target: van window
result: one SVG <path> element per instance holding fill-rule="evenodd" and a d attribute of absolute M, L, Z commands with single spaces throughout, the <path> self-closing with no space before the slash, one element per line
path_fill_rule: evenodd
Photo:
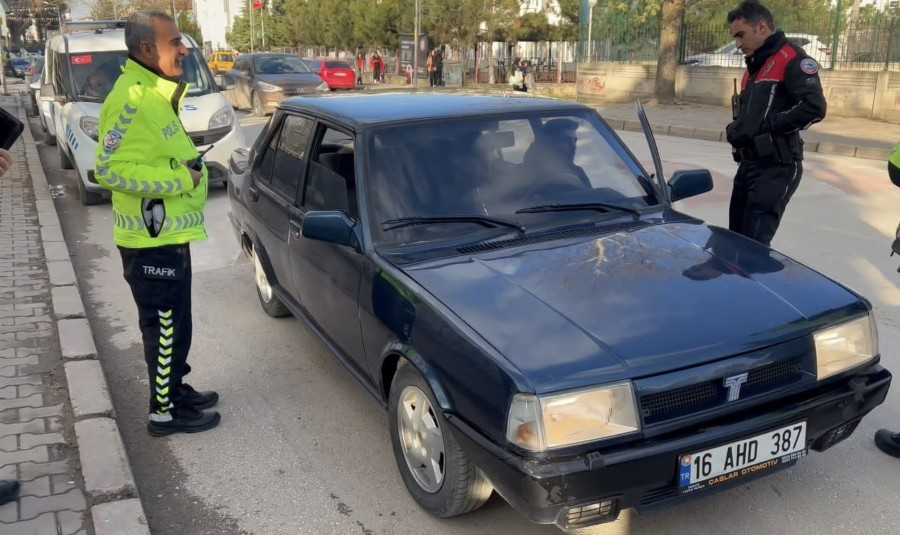
<path fill-rule="evenodd" d="M 127 59 L 127 51 L 123 51 L 105 52 L 75 53 L 60 56 L 70 69 L 71 76 L 64 76 L 63 80 L 69 94 L 76 95 L 76 100 L 91 102 L 103 102 L 118 78 Z M 187 96 L 197 96 L 211 94 L 218 90 L 199 49 L 191 48 L 182 65 L 184 71 L 183 80 L 189 84 Z"/>

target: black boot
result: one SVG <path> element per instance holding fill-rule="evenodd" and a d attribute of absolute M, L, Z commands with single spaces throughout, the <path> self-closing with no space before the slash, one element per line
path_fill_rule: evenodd
<path fill-rule="evenodd" d="M 20 485 L 18 481 L 14 480 L 0 480 L 0 506 L 1 506 L 14 500 L 18 497 L 20 490 Z"/>
<path fill-rule="evenodd" d="M 882 429 L 876 432 L 874 440 L 877 447 L 883 452 L 893 457 L 900 458 L 900 433 L 893 433 L 886 429 Z"/>
<path fill-rule="evenodd" d="M 205 431 L 216 427 L 220 423 L 221 415 L 215 411 L 203 412 L 189 405 L 185 404 L 178 407 L 173 407 L 166 416 L 171 418 L 165 421 L 157 414 L 151 414 L 147 429 L 151 436 L 160 437 L 180 432 L 193 433 Z"/>
<path fill-rule="evenodd" d="M 181 388 L 181 400 L 185 403 L 198 410 L 202 410 L 211 408 L 217 404 L 219 396 L 215 391 L 208 391 L 198 392 L 193 387 L 186 383 L 182 383 Z"/>

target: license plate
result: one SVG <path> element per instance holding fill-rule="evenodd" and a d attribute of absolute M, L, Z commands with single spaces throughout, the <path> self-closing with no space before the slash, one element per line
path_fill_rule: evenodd
<path fill-rule="evenodd" d="M 756 436 L 706 450 L 680 456 L 679 461 L 679 489 L 681 494 L 688 493 L 722 484 L 794 463 L 800 458 L 806 455 L 806 422 L 803 421 L 763 433 Z"/>
<path fill-rule="evenodd" d="M 339 77 L 346 77 L 347 75 L 346 73 L 342 72 L 336 72 L 335 71 L 334 76 Z"/>

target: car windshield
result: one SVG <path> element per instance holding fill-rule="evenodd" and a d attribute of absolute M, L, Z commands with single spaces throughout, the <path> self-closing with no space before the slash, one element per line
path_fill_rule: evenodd
<path fill-rule="evenodd" d="M 253 62 L 255 73 L 265 75 L 278 74 L 311 73 L 309 68 L 300 58 L 292 56 L 263 56 L 254 58 Z"/>
<path fill-rule="evenodd" d="M 76 90 L 71 92 L 77 95 L 78 100 L 93 102 L 100 102 L 104 101 L 121 73 L 121 69 L 127 59 L 127 51 L 122 51 L 89 53 L 83 54 L 72 54 L 68 62 L 73 76 Z M 210 94 L 218 89 L 213 82 L 211 75 L 199 49 L 191 48 L 182 63 L 184 72 L 183 80 L 188 83 L 187 96 L 198 96 Z"/>
<path fill-rule="evenodd" d="M 477 239 L 484 233 L 510 232 L 508 228 L 473 219 L 489 217 L 523 225 L 529 230 L 585 218 L 609 217 L 611 213 L 629 213 L 612 208 L 546 209 L 546 205 L 599 204 L 623 207 L 631 211 L 658 204 L 653 186 L 638 163 L 634 161 L 614 135 L 593 112 L 578 112 L 568 115 L 519 114 L 496 119 L 468 119 L 386 127 L 374 132 L 369 139 L 368 150 L 367 192 L 374 238 L 380 245 L 401 245 L 439 240 Z M 443 221 L 396 225 L 396 219 L 438 217 Z M 445 221 L 452 216 L 471 216 L 469 221 Z"/>

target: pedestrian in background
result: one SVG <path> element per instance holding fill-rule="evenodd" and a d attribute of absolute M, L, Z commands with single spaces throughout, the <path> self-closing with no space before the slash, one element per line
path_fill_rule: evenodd
<path fill-rule="evenodd" d="M 734 120 L 726 128 L 728 142 L 733 146 L 732 153 L 739 166 L 735 176 L 729 212 L 729 229 L 770 246 L 787 205 L 801 182 L 803 153 L 800 131 L 825 118 L 827 105 L 818 73 L 819 65 L 800 48 L 789 41 L 781 30 L 776 30 L 771 12 L 757 1 L 745 1 L 726 15 L 736 45 L 744 54 L 747 67 L 742 80 L 739 101 L 734 110 Z"/>
<path fill-rule="evenodd" d="M 880 429 L 875 434 L 874 441 L 877 447 L 883 452 L 894 457 L 900 458 L 900 433 L 896 433 L 886 429 Z M 895 148 L 887 164 L 888 177 L 895 186 L 900 187 L 900 143 Z M 892 254 L 900 254 L 900 225 L 899 223 L 895 233 L 895 238 L 892 244 Z"/>
<path fill-rule="evenodd" d="M 112 192 L 114 238 L 123 262 L 124 277 L 130 287 L 137 306 L 150 387 L 148 432 L 155 437 L 178 432 L 199 432 L 218 426 L 220 415 L 215 411 L 203 412 L 219 400 L 216 392 L 198 392 L 182 380 L 191 371 L 187 361 L 192 339 L 190 242 L 207 239 L 203 221 L 208 189 L 208 173 L 193 142 L 185 131 L 178 114 L 187 91 L 182 64 L 188 53 L 175 19 L 160 11 L 138 11 L 128 18 L 124 32 L 129 56 L 121 75 L 102 106 L 96 162 L 96 177 L 101 185 Z"/>

